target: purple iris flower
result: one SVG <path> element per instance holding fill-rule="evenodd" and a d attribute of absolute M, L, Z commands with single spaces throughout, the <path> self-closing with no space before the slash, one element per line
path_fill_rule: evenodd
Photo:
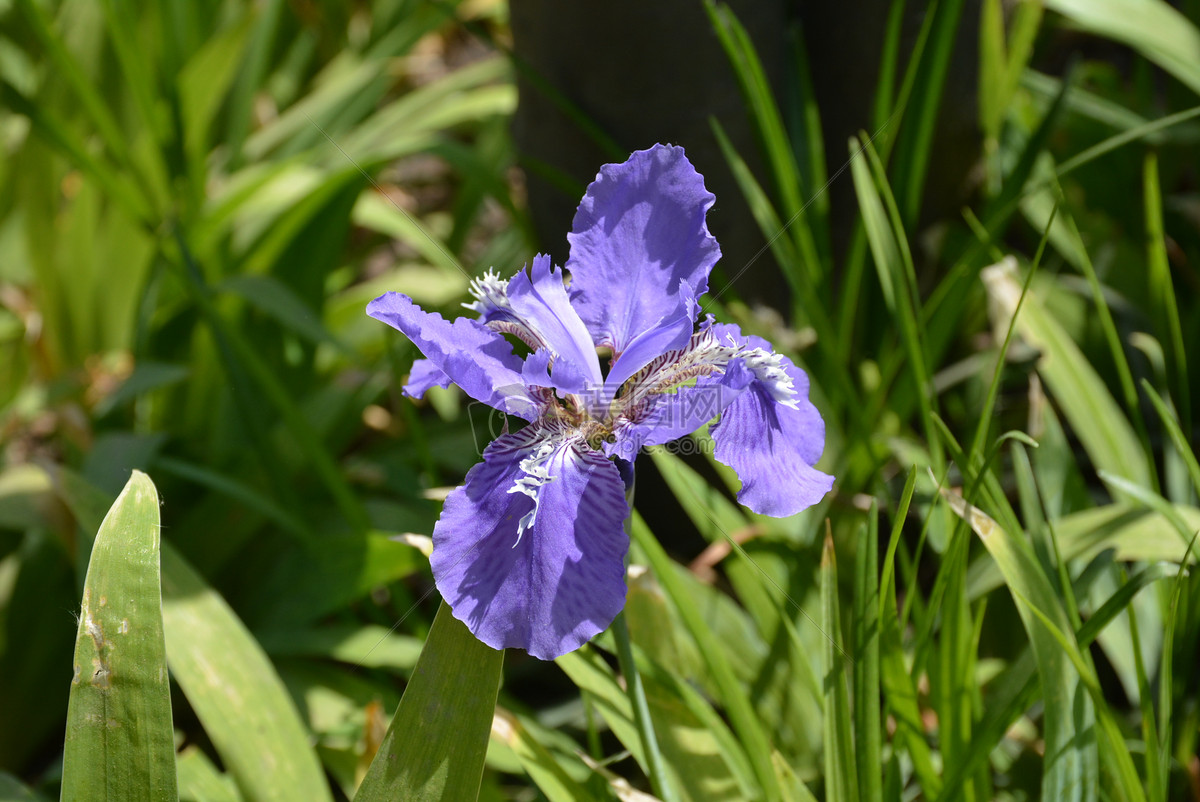
<path fill-rule="evenodd" d="M 405 393 L 419 399 L 430 387 L 456 384 L 473 398 L 529 423 L 494 439 L 460 487 L 449 494 L 434 532 L 431 565 L 437 587 L 454 612 L 481 641 L 495 648 L 517 647 L 547 661 L 573 650 L 608 627 L 625 603 L 626 477 L 640 447 L 668 443 L 721 416 L 710 430 L 717 459 L 734 469 L 742 481 L 738 501 L 762 515 L 789 516 L 818 502 L 832 487 L 832 478 L 813 468 L 824 447 L 824 423 L 808 397 L 807 375 L 764 340 L 700 317 L 698 303 L 721 252 L 705 221 L 714 199 L 680 147 L 657 145 L 618 164 L 605 165 L 586 192 L 574 219 L 566 276 L 543 254 L 507 281 L 490 272 L 472 283 L 474 318 L 447 319 L 421 310 L 404 294 L 389 292 L 370 302 L 367 313 L 405 333 L 427 357 L 415 363 Z M 597 349 L 609 353 L 606 372 Z M 526 345 L 519 356 L 510 337 Z"/>

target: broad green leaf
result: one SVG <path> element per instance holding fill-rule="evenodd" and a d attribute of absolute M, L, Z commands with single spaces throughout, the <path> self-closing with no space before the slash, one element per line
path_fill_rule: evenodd
<path fill-rule="evenodd" d="M 229 772 L 246 798 L 257 801 L 330 800 L 329 789 L 296 708 L 266 655 L 221 596 L 204 581 L 174 549 L 163 546 L 163 606 L 168 658 L 171 670 Z"/>
<path fill-rule="evenodd" d="M 64 799 L 177 800 L 175 757 L 159 577 L 159 503 L 156 488 L 146 475 L 136 470 L 104 520 L 95 539 L 83 592 L 64 751 L 62 794 Z"/>
<path fill-rule="evenodd" d="M 448 605 L 441 603 L 420 658 L 387 733 L 355 797 L 355 802 L 381 802 L 399 799 L 415 802 L 434 802 L 438 800 L 474 800 L 478 794 L 490 729 L 493 721 L 504 652 L 490 648 L 475 638 L 461 621 L 454 618 Z"/>

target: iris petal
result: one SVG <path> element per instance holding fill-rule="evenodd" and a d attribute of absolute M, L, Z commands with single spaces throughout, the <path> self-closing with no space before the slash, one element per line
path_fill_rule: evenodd
<path fill-rule="evenodd" d="M 448 387 L 453 383 L 452 379 L 443 372 L 430 359 L 418 359 L 413 362 L 408 381 L 402 389 L 403 394 L 414 399 L 421 399 L 427 391 L 436 386 L 444 388 Z"/>
<path fill-rule="evenodd" d="M 684 346 L 693 334 L 694 326 L 694 314 L 690 311 L 694 303 L 686 289 L 681 288 L 678 305 L 653 326 L 633 337 L 619 357 L 614 360 L 604 386 L 613 396 L 623 383 L 652 361 L 667 352 Z"/>
<path fill-rule="evenodd" d="M 614 463 L 588 448 L 576 433 L 535 424 L 515 433 L 501 436 L 484 451 L 484 460 L 469 472 L 464 485 L 450 494 L 433 533 L 434 547 L 431 562 L 437 587 L 460 620 L 483 642 L 494 648 L 519 648 L 547 661 L 573 650 L 608 627 L 625 602 L 624 558 L 629 542 L 622 524 L 628 512 L 624 483 Z"/>
<path fill-rule="evenodd" d="M 373 300 L 366 309 L 369 315 L 398 329 L 417 345 L 431 363 L 472 397 L 495 408 L 529 420 L 537 416 L 539 405 L 528 393 L 521 376 L 522 360 L 513 353 L 511 344 L 500 335 L 475 320 L 464 318 L 447 321 L 439 315 L 423 311 L 408 296 L 390 291 Z"/>
<path fill-rule="evenodd" d="M 716 459 L 734 469 L 743 483 L 737 497 L 739 502 L 758 513 L 778 517 L 789 516 L 815 504 L 831 489 L 833 478 L 814 468 L 824 449 L 824 422 L 808 398 L 808 377 L 786 357 L 779 356 L 778 363 L 790 381 L 793 393 L 787 401 L 781 401 L 780 384 L 766 381 L 754 374 L 741 357 L 732 359 L 723 381 L 730 386 L 744 385 L 745 390 L 726 407 L 719 422 L 710 428 Z M 750 347 L 770 351 L 770 344 L 760 338 L 742 336 L 735 326 L 717 325 L 715 329 Z"/>
<path fill-rule="evenodd" d="M 583 384 L 598 386 L 603 382 L 595 346 L 587 329 L 569 300 L 562 272 L 554 270 L 550 256 L 538 255 L 533 261 L 529 274 L 520 270 L 507 284 L 507 297 L 513 312 L 537 335 L 540 340 L 556 357 L 553 373 L 566 372 L 571 378 L 564 377 L 564 392 L 578 392 L 584 389 Z"/>
<path fill-rule="evenodd" d="M 572 302 L 597 344 L 610 346 L 618 358 L 639 335 L 683 315 L 690 326 L 695 314 L 694 302 L 678 307 L 681 289 L 694 301 L 707 291 L 708 275 L 721 254 L 716 240 L 709 234 L 704 216 L 716 198 L 704 188 L 703 180 L 679 147 L 657 145 L 650 149 L 636 152 L 625 163 L 605 165 L 585 194 L 576 214 L 569 240 Z"/>

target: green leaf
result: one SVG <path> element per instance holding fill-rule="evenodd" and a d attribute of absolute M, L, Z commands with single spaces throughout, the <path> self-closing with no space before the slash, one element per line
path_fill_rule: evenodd
<path fill-rule="evenodd" d="M 1045 757 L 1042 779 L 1043 799 L 1068 800 L 1095 800 L 1099 798 L 1098 780 L 1100 768 L 1095 732 L 1097 726 L 1095 706 L 1078 671 L 1048 627 L 1047 621 L 1074 641 L 1074 630 L 1053 586 L 1043 572 L 1027 543 L 1011 536 L 991 519 L 959 497 L 943 490 L 944 496 L 952 509 L 972 526 L 996 562 L 1017 602 L 1018 611 L 1030 639 L 1043 690 Z"/>
<path fill-rule="evenodd" d="M 549 751 L 529 731 L 519 717 L 508 711 L 497 708 L 492 725 L 492 736 L 498 738 L 513 750 L 524 769 L 550 802 L 586 802 L 597 798 L 568 774 Z"/>
<path fill-rule="evenodd" d="M 1157 156 L 1152 152 L 1145 156 L 1143 171 L 1143 194 L 1145 211 L 1148 287 L 1154 307 L 1153 317 L 1157 324 L 1159 340 L 1163 343 L 1169 374 L 1169 383 L 1178 409 L 1182 411 L 1185 422 L 1180 428 L 1190 429 L 1191 402 L 1184 337 L 1167 254 Z M 1188 454 L 1184 453 L 1182 458 L 1187 459 Z M 1196 491 L 1200 494 L 1200 482 Z"/>
<path fill-rule="evenodd" d="M 647 661 L 642 666 L 649 704 L 671 779 L 683 798 L 697 802 L 746 799 L 755 785 L 753 772 L 742 748 L 719 715 L 688 683 Z M 628 695 L 618 682 L 615 674 L 596 649 L 586 648 L 557 658 L 556 663 L 588 697 L 621 744 L 642 764 L 643 750 Z"/>
<path fill-rule="evenodd" d="M 16 777 L 4 771 L 0 771 L 0 802 L 46 802 L 46 797 L 39 794 L 24 784 Z"/>
<path fill-rule="evenodd" d="M 208 133 L 218 110 L 234 79 L 246 49 L 246 41 L 251 29 L 252 15 L 247 14 L 238 22 L 212 36 L 181 70 L 177 78 L 180 111 L 183 119 L 183 138 L 194 180 L 201 182 L 192 191 L 204 191 L 204 167 L 208 149 Z"/>
<path fill-rule="evenodd" d="M 1150 470 L 1139 439 L 1102 379 L 1056 320 L 1044 309 L 1034 288 L 1030 290 L 1017 318 L 1016 329 L 1023 337 L 1042 352 L 1038 369 L 1097 469 L 1103 469 L 1146 487 L 1152 487 Z M 1021 286 L 1014 274 L 1014 264 L 1002 263 L 982 271 L 982 276 L 989 295 L 1000 315 L 1000 324 L 1006 326 L 1021 297 Z"/>
<path fill-rule="evenodd" d="M 914 48 L 913 61 L 905 77 L 913 92 L 904 111 L 903 129 L 895 136 L 897 144 L 893 156 L 893 181 L 902 193 L 899 203 L 905 226 L 912 228 L 918 217 L 927 170 L 932 152 L 933 139 L 952 52 L 957 38 L 955 34 L 964 4 L 963 0 L 940 0 L 932 4 L 928 13 L 929 38 L 925 47 Z"/>
<path fill-rule="evenodd" d="M 167 675 L 159 574 L 159 503 L 155 486 L 145 474 L 135 471 L 105 518 L 95 539 L 84 588 L 76 648 L 64 753 L 62 793 L 64 799 L 175 800 L 177 796 L 171 705 Z"/>
<path fill-rule="evenodd" d="M 242 798 L 239 794 L 235 783 L 228 776 L 221 773 L 202 750 L 194 745 L 183 750 L 177 757 L 177 765 L 180 802 L 239 802 Z"/>
<path fill-rule="evenodd" d="M 873 502 L 867 525 L 861 528 L 856 549 L 854 589 L 853 646 L 854 661 L 853 668 L 854 729 L 858 759 L 858 787 L 863 799 L 882 798 L 882 749 L 880 695 L 880 596 L 878 562 L 878 510 Z"/>
<path fill-rule="evenodd" d="M 246 798 L 261 801 L 330 800 L 329 789 L 297 710 L 266 655 L 221 596 L 206 583 L 168 543 L 163 546 L 163 606 L 168 658 L 172 672 L 229 772 Z"/>
<path fill-rule="evenodd" d="M 1195 91 L 1200 93 L 1200 32 L 1181 12 L 1162 0 L 1045 0 L 1046 7 L 1065 16 L 1083 30 L 1131 46 Z"/>
<path fill-rule="evenodd" d="M 859 799 L 852 715 L 846 679 L 847 659 L 841 645 L 840 606 L 838 600 L 836 560 L 832 537 L 826 537 L 821 564 L 821 595 L 822 627 L 826 641 L 824 647 L 824 678 L 826 698 L 824 722 L 825 726 L 824 763 L 825 769 L 826 797 L 829 802 L 848 802 Z"/>
<path fill-rule="evenodd" d="M 418 638 L 397 633 L 383 626 L 333 623 L 324 626 L 307 628 L 298 627 L 280 628 L 256 632 L 257 639 L 267 653 L 275 657 L 286 656 L 324 657 L 362 667 L 388 668 L 408 673 L 416 665 L 423 644 Z"/>
<path fill-rule="evenodd" d="M 631 530 L 633 539 L 645 553 L 656 576 L 673 602 L 685 625 L 697 643 L 719 691 L 719 698 L 728 715 L 734 730 L 745 749 L 758 783 L 766 799 L 773 802 L 782 798 L 778 779 L 770 760 L 770 742 L 762 723 L 750 703 L 748 695 L 735 676 L 722 644 L 705 622 L 701 613 L 691 601 L 682 581 L 673 571 L 674 564 L 639 516 L 634 513 Z"/>
<path fill-rule="evenodd" d="M 492 649 L 476 639 L 462 622 L 454 618 L 448 605 L 441 603 L 420 658 L 387 733 L 355 797 L 355 802 L 381 802 L 400 799 L 413 802 L 444 800 L 475 800 L 479 792 L 487 743 L 492 724 L 501 675 L 503 651 Z"/>

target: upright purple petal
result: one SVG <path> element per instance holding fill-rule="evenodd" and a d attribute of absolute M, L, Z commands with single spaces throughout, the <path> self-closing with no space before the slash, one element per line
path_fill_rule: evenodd
<path fill-rule="evenodd" d="M 670 326 L 681 313 L 694 320 L 694 303 L 681 310 L 678 301 L 682 287 L 693 301 L 706 292 L 709 273 L 721 254 L 717 242 L 708 232 L 705 216 L 716 198 L 704 188 L 703 180 L 679 147 L 656 145 L 651 149 L 635 152 L 625 163 L 605 165 L 587 191 L 574 218 L 567 269 L 572 273 L 571 300 L 597 344 L 610 346 L 618 358 L 639 334 L 660 326 Z"/>
<path fill-rule="evenodd" d="M 502 336 L 475 320 L 462 317 L 450 322 L 436 314 L 424 312 L 408 296 L 390 291 L 373 300 L 366 309 L 369 315 L 394 327 L 410 338 L 434 366 L 472 397 L 497 409 L 531 420 L 537 416 L 539 405 L 528 393 L 521 376 L 522 360 L 513 353 L 511 344 Z"/>
<path fill-rule="evenodd" d="M 629 543 L 622 524 L 627 514 L 624 482 L 614 463 L 588 448 L 578 433 L 536 423 L 516 433 L 501 436 L 484 451 L 484 460 L 469 472 L 464 485 L 450 494 L 433 533 L 434 547 L 431 563 L 437 587 L 454 612 L 480 640 L 494 648 L 519 647 L 546 661 L 573 650 L 609 626 L 625 601 L 624 558 Z"/>
<path fill-rule="evenodd" d="M 513 312 L 537 335 L 541 342 L 556 357 L 551 373 L 565 384 L 561 389 L 567 392 L 580 392 L 584 385 L 599 386 L 603 381 L 595 345 L 587 329 L 569 300 L 562 272 L 555 270 L 549 256 L 539 255 L 534 258 L 529 274 L 522 270 L 509 280 L 507 287 L 507 298 Z"/>
<path fill-rule="evenodd" d="M 694 302 L 686 288 L 681 287 L 678 302 L 674 312 L 669 313 L 655 325 L 635 335 L 622 352 L 614 359 L 604 385 L 610 394 L 615 394 L 623 383 L 648 364 L 665 353 L 686 346 L 694 331 Z"/>
<path fill-rule="evenodd" d="M 408 381 L 402 389 L 403 394 L 414 399 L 421 399 L 428 390 L 435 386 L 444 388 L 448 387 L 453 383 L 450 377 L 444 373 L 430 359 L 418 359 L 413 362 Z"/>
<path fill-rule="evenodd" d="M 760 514 L 782 517 L 794 514 L 816 503 L 831 489 L 833 478 L 813 468 L 824 450 L 824 421 L 808 398 L 808 380 L 806 374 L 785 357 L 777 356 L 778 364 L 790 382 L 793 393 L 787 403 L 781 400 L 780 380 L 770 381 L 751 370 L 745 358 L 733 358 L 723 380 L 731 386 L 744 385 L 746 389 L 726 407 L 719 422 L 709 429 L 715 444 L 714 457 L 734 469 L 743 483 L 737 497 L 739 502 Z M 736 327 L 720 325 L 713 328 L 751 347 L 770 353 L 770 344 L 758 337 L 743 337 Z"/>

